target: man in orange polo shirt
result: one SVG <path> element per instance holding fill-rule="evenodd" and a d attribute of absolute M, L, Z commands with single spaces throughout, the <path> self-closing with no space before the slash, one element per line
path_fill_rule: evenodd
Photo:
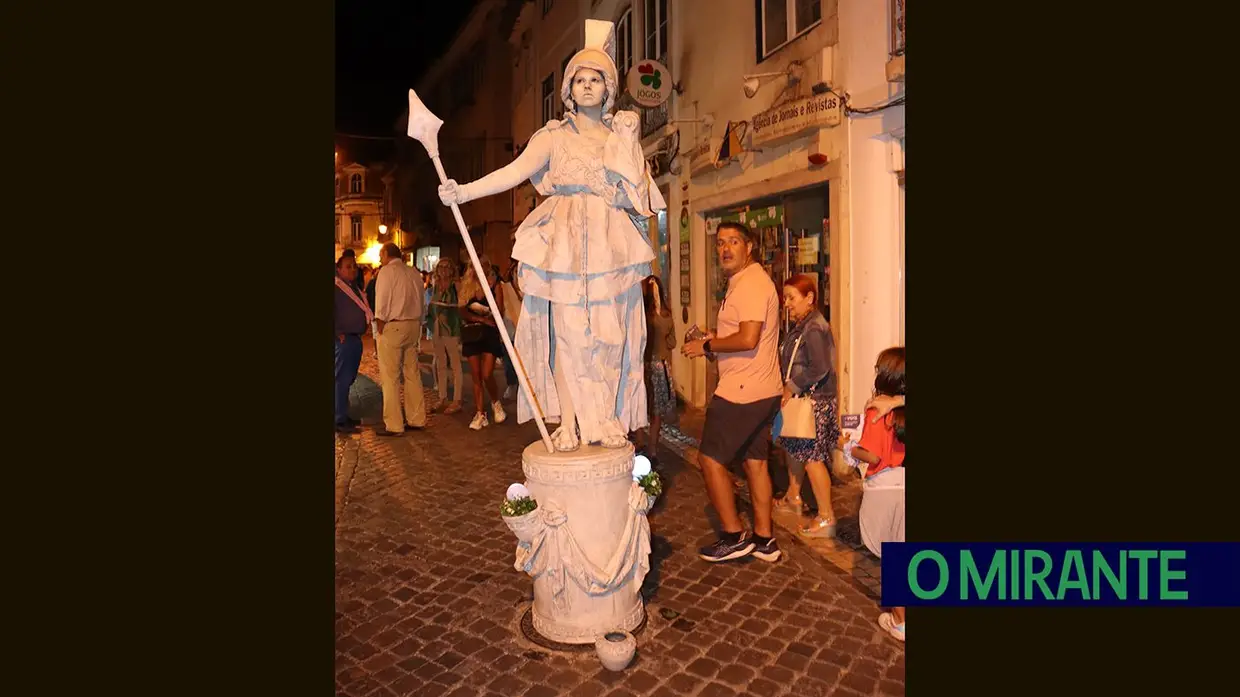
<path fill-rule="evenodd" d="M 749 229 L 739 223 L 725 222 L 718 225 L 716 243 L 719 265 L 729 279 L 726 295 L 718 314 L 717 333 L 684 344 L 682 353 L 689 358 L 718 355 L 719 382 L 707 411 L 699 457 L 711 501 L 720 518 L 723 534 L 717 542 L 700 550 L 699 557 L 711 563 L 741 558 L 751 554 L 766 561 L 777 561 L 781 554 L 773 535 L 771 518 L 772 486 L 767 467 L 770 444 L 770 427 L 779 410 L 783 387 L 778 363 L 779 299 L 774 283 L 753 256 L 755 244 Z M 743 453 L 754 513 L 753 534 L 746 532 L 736 509 L 733 489 L 727 466 Z"/>

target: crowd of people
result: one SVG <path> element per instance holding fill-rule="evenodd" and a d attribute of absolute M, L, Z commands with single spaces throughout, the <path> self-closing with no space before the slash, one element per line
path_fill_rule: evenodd
<path fill-rule="evenodd" d="M 356 433 L 361 423 L 348 414 L 348 392 L 356 378 L 362 355 L 362 335 L 372 330 L 376 341 L 384 400 L 384 427 L 378 435 L 391 436 L 423 428 L 427 411 L 451 415 L 462 411 L 464 362 L 469 364 L 475 413 L 469 427 L 476 431 L 509 418 L 502 402 L 517 397 L 517 360 L 507 353 L 481 283 L 472 265 L 441 258 L 430 272 L 419 272 L 406 265 L 398 247 L 391 244 L 382 247 L 378 269 L 358 265 L 354 250 L 346 250 L 336 262 L 336 430 L 341 433 Z M 662 420 L 675 416 L 676 400 L 671 378 L 670 357 L 676 343 L 674 325 L 661 281 L 653 274 L 641 282 L 649 333 L 644 364 L 651 426 L 645 434 L 647 446 L 643 451 L 654 461 Z M 510 337 L 515 334 L 523 298 L 513 262 L 505 275 L 484 254 L 479 260 L 486 271 L 486 281 Z M 430 340 L 438 403 L 426 410 L 421 394 L 407 379 L 418 376 L 416 361 L 420 348 L 413 338 Z M 497 361 L 503 364 L 506 388 L 501 394 L 495 375 Z M 404 405 L 396 398 L 403 387 Z M 402 385 L 398 378 L 402 373 L 407 377 Z"/>
<path fill-rule="evenodd" d="M 383 428 L 376 432 L 381 436 L 396 436 L 425 428 L 427 413 L 455 414 L 462 411 L 463 361 L 469 361 L 475 414 L 469 428 L 477 430 L 508 419 L 501 400 L 516 397 L 516 364 L 505 348 L 481 282 L 471 264 L 460 274 L 457 262 L 442 258 L 429 273 L 408 266 L 398 246 L 388 243 L 381 248 L 379 268 L 359 267 L 353 250 L 346 250 L 336 262 L 336 430 L 341 433 L 355 433 L 361 424 L 348 413 L 348 392 L 355 380 L 362 355 L 362 337 L 368 330 L 375 336 L 383 395 Z M 514 275 L 502 279 L 500 271 L 485 255 L 479 259 L 486 272 L 485 280 L 511 335 L 518 319 L 521 295 Z M 426 408 L 418 363 L 422 340 L 428 340 L 432 348 L 438 403 Z M 494 376 L 497 360 L 504 363 L 507 389 L 501 394 Z"/>

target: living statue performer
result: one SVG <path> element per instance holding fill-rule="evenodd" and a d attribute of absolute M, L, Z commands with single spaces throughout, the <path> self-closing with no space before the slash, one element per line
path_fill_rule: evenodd
<path fill-rule="evenodd" d="M 560 95 L 566 107 L 565 119 L 550 121 L 532 136 L 525 150 L 511 164 L 463 186 L 450 179 L 438 189 L 444 205 L 458 204 L 510 190 L 528 178 L 546 200 L 527 216 L 517 230 L 512 257 L 518 261 L 519 284 L 525 294 L 514 344 L 547 421 L 561 423 L 551 438 L 557 451 L 574 451 L 584 442 L 611 448 L 626 447 L 628 433 L 646 426 L 648 417 L 643 371 L 646 330 L 641 281 L 651 273 L 652 245 L 635 223 L 637 216 L 649 217 L 666 206 L 648 170 L 638 137 L 639 116 L 633 112 L 610 113 L 619 90 L 616 66 L 608 51 L 614 43 L 612 23 L 587 19 L 585 47 L 568 62 Z M 535 412 L 524 392 L 518 404 L 518 422 L 528 421 Z"/>

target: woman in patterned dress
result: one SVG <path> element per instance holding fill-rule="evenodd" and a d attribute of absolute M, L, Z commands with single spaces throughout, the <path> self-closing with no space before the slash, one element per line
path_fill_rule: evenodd
<path fill-rule="evenodd" d="M 627 434 L 647 425 L 647 397 L 642 373 L 646 334 L 641 281 L 650 274 L 655 252 L 634 221 L 666 207 L 649 173 L 638 137 L 638 114 L 631 112 L 610 113 L 619 90 L 615 63 L 605 49 L 613 37 L 611 23 L 586 20 L 586 48 L 576 54 L 566 67 L 561 97 L 567 109 L 563 120 L 553 120 L 533 135 L 516 161 L 474 182 L 462 185 L 450 180 L 438 189 L 443 204 L 461 203 L 509 190 L 528 179 L 547 199 L 527 216 L 517 231 L 512 256 L 519 262 L 518 279 L 524 296 L 514 344 L 530 379 L 530 385 L 547 421 L 562 423 L 551 437 L 557 450 L 573 451 L 583 442 L 614 448 L 628 447 Z M 527 394 L 518 399 L 518 421 L 523 422 L 534 416 Z"/>
<path fill-rule="evenodd" d="M 785 383 L 783 399 L 785 403 L 794 396 L 809 395 L 813 404 L 816 437 L 811 439 L 779 437 L 779 443 L 791 459 L 802 465 L 818 504 L 818 514 L 800 533 L 810 537 L 831 537 L 835 534 L 836 520 L 831 503 L 830 478 L 827 467 L 840 435 L 837 412 L 837 381 L 835 369 L 836 349 L 830 328 L 818 307 L 816 283 L 811 277 L 798 273 L 785 281 L 783 289 L 784 304 L 795 323 L 787 333 L 780 348 L 782 374 L 789 376 Z M 800 513 L 801 504 L 798 486 L 797 495 L 786 498 L 781 505 L 794 508 Z"/>

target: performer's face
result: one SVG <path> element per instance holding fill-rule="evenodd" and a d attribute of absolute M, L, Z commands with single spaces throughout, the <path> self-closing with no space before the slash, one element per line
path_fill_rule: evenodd
<path fill-rule="evenodd" d="M 604 79 L 598 71 L 586 68 L 581 68 L 574 75 L 570 92 L 575 103 L 580 107 L 593 107 L 602 105 L 606 88 Z"/>

